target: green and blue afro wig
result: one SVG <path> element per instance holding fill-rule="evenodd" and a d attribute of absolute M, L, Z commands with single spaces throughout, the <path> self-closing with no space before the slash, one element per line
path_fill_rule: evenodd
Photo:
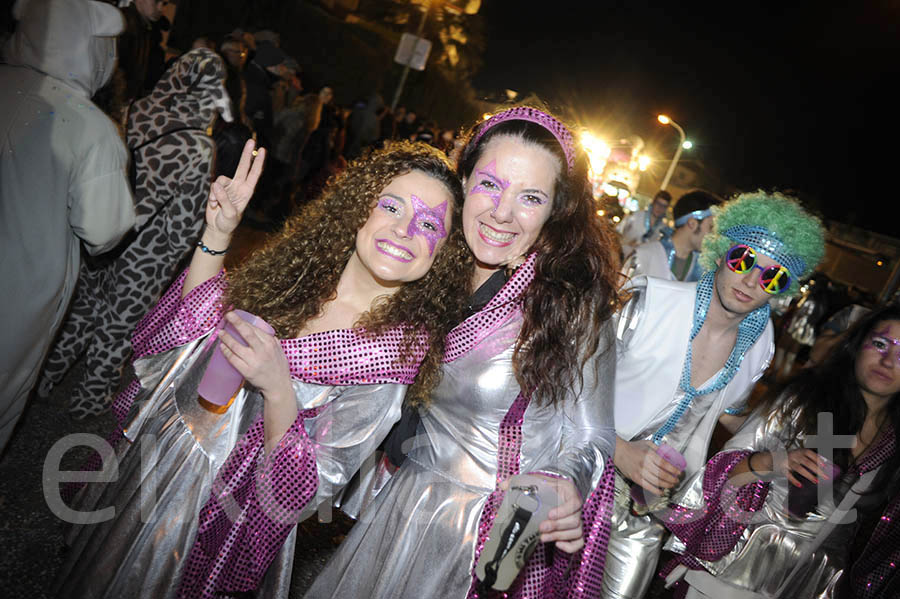
<path fill-rule="evenodd" d="M 716 260 L 723 257 L 730 248 L 739 243 L 745 243 L 789 269 L 791 273 L 791 283 L 785 294 L 796 295 L 801 280 L 809 277 L 824 257 L 824 229 L 820 220 L 803 208 L 797 199 L 778 193 L 757 192 L 740 194 L 732 200 L 721 205 L 712 207 L 712 212 L 715 217 L 714 229 L 704 239 L 700 260 L 703 267 L 709 271 L 717 269 Z"/>

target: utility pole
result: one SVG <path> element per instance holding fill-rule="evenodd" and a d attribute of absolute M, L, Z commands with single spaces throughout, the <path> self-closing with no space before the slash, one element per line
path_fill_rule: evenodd
<path fill-rule="evenodd" d="M 403 69 L 402 74 L 394 95 L 391 105 L 391 113 L 395 110 L 404 87 L 410 68 L 410 62 L 412 58 L 410 55 L 410 59 L 406 61 Z M 425 4 L 423 13 L 417 29 L 416 37 L 421 39 L 424 28 L 431 6 L 431 0 L 427 0 Z"/>

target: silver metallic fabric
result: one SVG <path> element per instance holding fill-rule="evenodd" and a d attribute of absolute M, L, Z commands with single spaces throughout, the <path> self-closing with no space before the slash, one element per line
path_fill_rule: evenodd
<path fill-rule="evenodd" d="M 520 391 L 512 370 L 513 347 L 521 326 L 520 316 L 509 320 L 462 357 L 444 365 L 442 378 L 429 407 L 423 411 L 416 444 L 401 468 L 372 502 L 306 595 L 307 599 L 342 598 L 465 597 L 471 583 L 474 552 L 481 512 L 496 483 L 499 426 Z M 614 449 L 611 406 L 615 364 L 613 351 L 603 351 L 612 345 L 612 328 L 608 324 L 599 352 L 585 363 L 583 387 L 557 408 L 528 404 L 522 428 L 521 472 L 546 471 L 570 476 L 585 498 L 602 473 L 606 458 Z"/>
<path fill-rule="evenodd" d="M 639 516 L 632 514 L 630 510 L 630 486 L 617 470 L 616 475 L 616 491 L 610 537 L 603 578 L 603 597 L 613 599 L 642 597 L 646 591 L 655 572 L 661 546 L 666 532 L 662 524 L 649 515 Z"/>
<path fill-rule="evenodd" d="M 803 548 L 814 539 L 819 529 L 849 488 L 848 484 L 837 484 L 832 498 L 801 520 L 787 514 L 788 481 L 781 476 L 770 484 L 764 505 L 738 540 L 733 550 L 720 560 L 713 562 L 698 560 L 710 572 L 720 579 L 754 591 L 772 593 L 779 587 L 800 559 Z M 829 599 L 835 597 L 835 588 L 845 566 L 846 554 L 856 530 L 856 523 L 838 524 L 827 539 L 805 562 L 782 596 L 794 599 Z M 724 450 L 784 451 L 790 436 L 791 423 L 783 423 L 774 418 L 765 419 L 757 410 L 726 445 Z M 680 505 L 695 507 L 702 505 L 702 486 L 703 470 L 687 482 L 673 500 Z M 666 545 L 666 549 L 681 553 L 685 547 L 675 536 Z M 803 435 L 797 442 L 803 443 Z"/>
<path fill-rule="evenodd" d="M 68 536 L 70 550 L 56 584 L 62 595 L 83 598 L 172 598 L 177 592 L 181 568 L 196 536 L 197 515 L 209 497 L 212 481 L 239 437 L 260 415 L 263 401 L 259 392 L 243 387 L 227 410 L 219 414 L 200 405 L 196 390 L 210 354 L 201 339 L 187 345 L 137 360 L 134 366 L 143 388 L 133 404 L 125 432 L 129 442 L 118 452 L 119 472 L 115 482 L 90 484 L 77 495 L 75 510 L 88 511 L 114 506 L 114 518 L 98 524 L 74 525 Z M 304 383 L 294 380 L 294 389 L 300 409 L 329 404 L 318 416 L 303 422 L 309 436 L 317 442 L 318 491 L 315 501 L 303 512 L 306 517 L 341 488 L 397 420 L 406 385 L 393 384 L 340 387 Z M 261 597 L 288 597 L 296 529 L 270 568 L 262 586 Z"/>

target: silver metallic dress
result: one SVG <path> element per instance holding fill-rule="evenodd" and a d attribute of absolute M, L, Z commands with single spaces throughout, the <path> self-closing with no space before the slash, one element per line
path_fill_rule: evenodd
<path fill-rule="evenodd" d="M 79 493 L 75 509 L 85 512 L 111 507 L 116 511 L 108 519 L 96 524 L 75 524 L 67 540 L 71 548 L 56 584 L 60 596 L 115 599 L 144 597 L 156 599 L 175 597 L 183 564 L 196 536 L 198 513 L 209 498 L 213 479 L 239 438 L 261 413 L 263 400 L 257 391 L 243 387 L 226 412 L 209 410 L 198 403 L 197 388 L 211 352 L 204 351 L 204 337 L 180 347 L 136 360 L 135 369 L 142 388 L 131 409 L 125 434 L 128 440 L 118 453 L 118 476 L 113 482 L 90 484 Z M 328 404 L 317 417 L 303 420 L 309 438 L 315 442 L 319 482 L 316 497 L 303 512 L 304 518 L 343 487 L 398 419 L 406 385 L 396 384 L 348 386 L 323 386 L 293 380 L 299 408 L 304 409 Z M 260 596 L 288 597 L 296 528 L 266 575 Z"/>
<path fill-rule="evenodd" d="M 834 492 L 827 500 L 804 518 L 796 518 L 787 514 L 788 480 L 781 476 L 771 482 L 763 505 L 743 532 L 730 552 L 717 561 L 696 560 L 719 579 L 749 590 L 765 593 L 775 593 L 801 558 L 804 547 L 813 541 L 820 528 L 832 513 L 853 482 L 845 480 L 835 485 Z M 835 597 L 835 587 L 842 574 L 857 527 L 856 522 L 837 525 L 826 540 L 812 555 L 808 556 L 781 596 L 793 599 L 829 599 Z M 748 420 L 741 429 L 726 445 L 723 450 L 786 451 L 803 445 L 804 435 L 800 436 L 796 445 L 788 446 L 791 426 L 763 416 L 758 410 Z M 703 505 L 703 470 L 688 481 L 673 501 L 682 506 L 696 509 Z M 665 548 L 680 554 L 686 546 L 674 535 Z M 862 508 L 867 499 L 864 494 L 856 504 Z"/>
<path fill-rule="evenodd" d="M 512 370 L 513 348 L 521 326 L 521 317 L 514 317 L 491 333 L 461 358 L 444 364 L 442 378 L 429 407 L 423 410 L 414 448 L 400 469 L 377 495 L 307 593 L 306 598 L 374 598 L 465 597 L 470 585 L 479 520 L 487 499 L 495 488 L 498 465 L 498 436 L 501 423 L 520 391 Z M 612 331 L 608 326 L 597 353 L 586 362 L 583 387 L 579 393 L 570 392 L 561 408 L 541 407 L 532 401 L 525 412 L 522 428 L 521 472 L 542 471 L 570 476 L 584 498 L 595 485 L 614 446 L 612 395 L 615 367 Z"/>

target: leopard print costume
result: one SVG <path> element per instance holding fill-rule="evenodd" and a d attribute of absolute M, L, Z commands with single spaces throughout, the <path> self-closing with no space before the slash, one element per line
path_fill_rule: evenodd
<path fill-rule="evenodd" d="M 86 365 L 83 377 L 73 389 L 69 408 L 74 418 L 79 419 L 107 409 L 121 376 L 121 370 L 131 354 L 130 335 L 137 323 L 155 303 L 173 279 L 180 262 L 189 254 L 201 233 L 209 184 L 213 171 L 215 144 L 205 131 L 219 112 L 230 121 L 229 99 L 223 84 L 226 71 L 222 59 L 208 49 L 198 49 L 185 54 L 171 66 L 150 95 L 135 102 L 129 113 L 126 141 L 134 159 L 136 224 L 134 233 L 101 265 L 82 266 L 71 310 L 45 365 L 39 388 L 39 394 L 47 395 L 80 357 L 85 355 Z"/>

